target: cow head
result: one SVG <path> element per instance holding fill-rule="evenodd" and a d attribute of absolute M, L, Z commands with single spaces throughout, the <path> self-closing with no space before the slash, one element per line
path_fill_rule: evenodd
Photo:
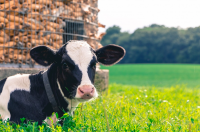
<path fill-rule="evenodd" d="M 98 96 L 98 94 L 95 87 L 94 86 L 94 80 L 96 68 L 96 63 L 101 63 L 101 64 L 109 66 L 114 64 L 121 60 L 124 56 L 125 55 L 125 51 L 122 47 L 115 45 L 108 45 L 99 49 L 95 51 L 91 48 L 87 42 L 83 41 L 69 41 L 68 43 L 62 46 L 59 50 L 55 51 L 45 46 L 40 46 L 33 48 L 30 52 L 31 57 L 39 64 L 44 66 L 48 66 L 52 64 L 52 63 L 56 64 L 57 70 L 57 77 L 59 87 L 61 88 L 65 96 L 66 97 L 70 99 L 77 99 L 80 101 L 86 101 Z"/>

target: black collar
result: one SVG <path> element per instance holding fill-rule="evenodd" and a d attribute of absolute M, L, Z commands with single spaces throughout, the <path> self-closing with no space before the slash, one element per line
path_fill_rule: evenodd
<path fill-rule="evenodd" d="M 49 101 L 51 104 L 54 111 L 54 112 L 58 112 L 59 113 L 61 111 L 58 106 L 53 93 L 50 85 L 49 80 L 47 73 L 47 71 L 43 72 L 43 76 L 42 74 L 43 78 L 43 81 L 46 93 L 47 93 L 47 98 L 48 96 Z"/>

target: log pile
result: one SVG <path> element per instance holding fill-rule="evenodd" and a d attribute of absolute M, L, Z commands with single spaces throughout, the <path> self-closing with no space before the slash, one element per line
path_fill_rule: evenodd
<path fill-rule="evenodd" d="M 46 45 L 53 49 L 57 49 L 62 46 L 63 42 L 63 37 L 65 24 L 64 20 L 84 21 L 85 34 L 83 35 L 86 41 L 95 49 L 102 47 L 100 43 L 96 41 L 101 39 L 106 33 L 98 34 L 98 27 L 102 27 L 105 28 L 105 26 L 99 23 L 97 17 L 99 10 L 97 7 L 97 0 L 0 0 L 0 63 L 21 63 L 26 64 L 35 63 L 31 59 L 29 53 L 30 49 L 36 46 L 41 45 Z M 72 39 L 76 39 L 75 37 Z"/>

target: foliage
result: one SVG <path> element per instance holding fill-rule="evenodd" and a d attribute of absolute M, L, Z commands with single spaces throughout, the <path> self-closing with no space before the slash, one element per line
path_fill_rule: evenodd
<path fill-rule="evenodd" d="M 160 25 L 153 24 L 148 27 L 145 27 L 141 29 L 137 29 L 134 33 L 131 34 L 127 32 L 121 32 L 121 31 L 120 27 L 116 26 L 111 27 L 107 29 L 107 33 L 103 38 L 101 42 L 103 45 L 112 44 L 116 44 L 121 46 L 125 48 L 127 52 L 126 56 L 124 58 L 120 63 L 200 63 L 200 27 L 184 29 L 176 28 L 173 27 L 171 28 Z"/>
<path fill-rule="evenodd" d="M 80 104 L 75 113 L 75 114 L 72 120 L 66 113 L 65 118 L 68 118 L 66 124 L 62 127 L 59 125 L 55 127 L 54 126 L 50 127 L 45 124 L 38 126 L 37 123 L 32 123 L 17 125 L 13 125 L 9 123 L 4 123 L 0 120 L 0 131 L 9 132 L 51 132 L 49 131 L 56 132 L 66 131 L 81 132 L 91 132 L 96 131 L 100 132 L 113 131 L 119 132 L 124 131 L 187 131 L 200 131 L 200 114 L 199 116 L 200 108 L 200 89 L 190 89 L 183 87 L 178 86 L 166 88 L 147 87 L 127 86 L 113 84 L 110 85 L 108 93 L 101 96 L 97 99 L 88 103 L 84 104 Z"/>
<path fill-rule="evenodd" d="M 125 64 L 121 65 L 120 63 L 119 65 L 115 65 L 110 67 L 101 66 L 101 69 L 109 69 L 109 82 L 112 83 L 124 84 L 142 86 L 147 86 L 166 87 L 170 87 L 176 85 L 184 85 L 188 87 L 188 88 L 192 88 L 194 87 L 199 88 L 200 86 L 200 65 L 190 64 Z"/>

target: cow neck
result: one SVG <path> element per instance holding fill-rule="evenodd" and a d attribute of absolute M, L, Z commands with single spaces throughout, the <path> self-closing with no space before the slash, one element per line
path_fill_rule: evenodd
<path fill-rule="evenodd" d="M 60 117 L 62 116 L 64 112 L 62 111 L 68 112 L 67 105 L 68 107 L 68 103 L 63 99 L 65 98 L 62 98 L 62 95 L 60 91 L 59 90 L 57 82 L 57 65 L 58 64 L 54 63 L 48 68 L 48 70 L 43 73 L 43 80 L 45 88 L 49 101 L 51 104 L 54 111 L 58 113 Z M 47 78 L 48 78 L 48 80 L 44 79 Z"/>

